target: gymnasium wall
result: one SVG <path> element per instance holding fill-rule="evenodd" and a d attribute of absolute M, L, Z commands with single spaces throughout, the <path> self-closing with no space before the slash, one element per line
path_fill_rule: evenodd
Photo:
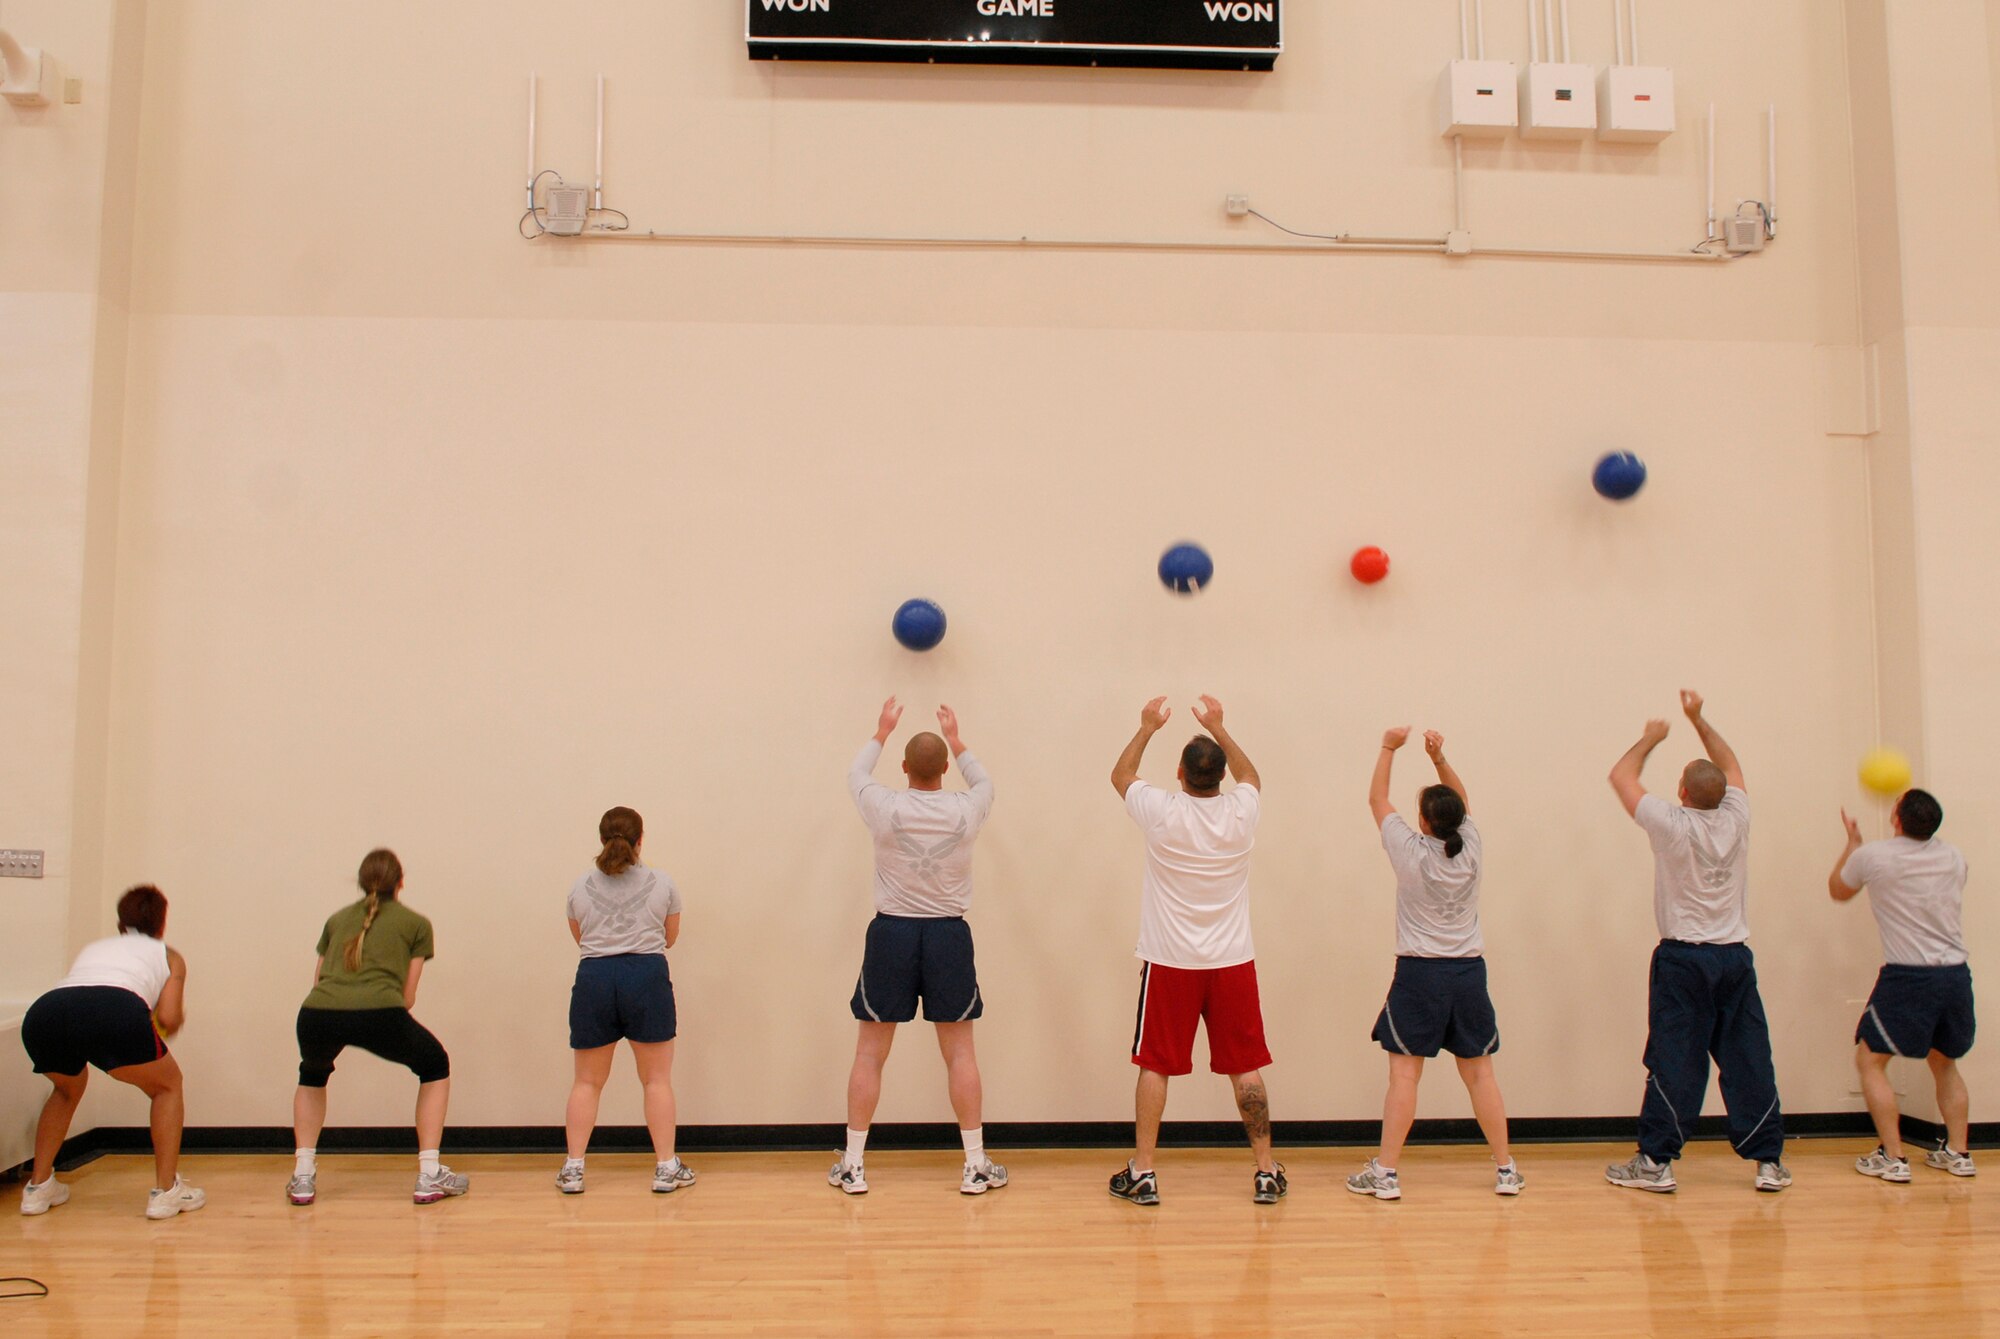
<path fill-rule="evenodd" d="M 1756 814 L 1752 914 L 1788 1108 L 1852 1111 L 1851 1024 L 1878 957 L 1867 912 L 1823 897 L 1857 755 L 1877 738 L 1869 467 L 1838 381 L 1862 335 L 1843 14 L 1817 2 L 1647 5 L 1646 56 L 1678 71 L 1682 132 L 1658 149 L 1508 143 L 1466 150 L 1469 223 L 1480 244 L 1678 250 L 1700 237 L 1699 109 L 1720 106 L 1724 205 L 1762 190 L 1762 107 L 1784 111 L 1784 236 L 1768 254 L 1730 267 L 1178 250 L 913 249 L 520 242 L 525 73 L 543 73 L 543 165 L 588 176 L 592 74 L 611 78 L 606 195 L 643 229 L 1227 242 L 1276 238 L 1220 214 L 1227 190 L 1308 231 L 1438 234 L 1451 219 L 1450 146 L 1434 134 L 1433 81 L 1457 43 L 1455 6 L 1294 3 L 1278 71 L 1263 75 L 753 65 L 742 57 L 739 6 L 200 2 L 153 8 L 147 25 L 99 906 L 142 877 L 176 899 L 171 939 L 190 956 L 189 1119 L 204 1125 L 287 1120 L 295 1008 L 318 929 L 371 844 L 395 846 L 441 945 L 418 1011 L 455 1053 L 455 1122 L 554 1124 L 569 1069 L 563 1021 L 573 957 L 559 907 L 606 804 L 634 804 L 689 907 L 678 950 L 683 1121 L 837 1120 L 852 1029 L 845 1010 L 868 908 L 868 845 L 841 782 L 884 694 L 956 706 L 1000 793 L 976 866 L 989 1119 L 1114 1119 L 1128 1114 L 1139 844 L 1106 780 L 1141 700 L 1169 692 L 1178 712 L 1145 772 L 1167 782 L 1193 694 L 1214 691 L 1268 783 L 1254 910 L 1280 1118 L 1366 1118 L 1379 1111 L 1381 1059 L 1366 1035 L 1390 971 L 1393 890 L 1362 800 L 1380 729 L 1407 722 L 1444 729 L 1488 838 L 1485 922 L 1511 1110 L 1520 1115 L 1616 1115 L 1636 1108 L 1651 922 L 1646 846 L 1602 780 L 1644 721 L 1696 685 L 1746 760 Z M 356 1060 L 333 1098 L 336 1122 L 403 1120 L 408 1078 Z M 948 1115 L 927 1037 L 891 1068 L 884 1120 Z M 939 598 L 953 619 L 943 648 L 914 658 L 887 638 L 888 612 L 912 593 Z M 1194 602 L 1161 593 L 1151 562 L 1182 536 L 1216 553 L 1218 583 Z M 1626 509 L 1589 493 L 1589 462 L 1614 448 L 1638 450 L 1654 480 Z M 1525 58 L 1524 10 L 1501 0 L 1487 16 L 1493 55 Z M 1179 1084 L 1171 1118 L 1230 1115 L 1222 1084 Z M 1364 542 L 1394 555 L 1386 586 L 1354 587 L 1343 563 Z M 1608 59 L 1610 7 L 1576 6 L 1579 50 Z M 1651 770 L 1663 788 L 1695 746 L 1683 723 Z M 607 1121 L 637 1121 L 629 1085 L 608 1098 Z M 1411 752 L 1395 785 L 1407 805 L 1424 773 Z M 1441 1075 L 1425 1113 L 1465 1110 Z"/>

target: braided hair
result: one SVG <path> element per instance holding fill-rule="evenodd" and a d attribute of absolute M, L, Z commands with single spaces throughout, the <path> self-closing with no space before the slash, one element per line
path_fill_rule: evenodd
<path fill-rule="evenodd" d="M 393 900 L 403 877 L 403 868 L 393 851 L 377 848 L 365 857 L 359 868 L 358 883 L 366 895 L 362 928 L 345 946 L 343 957 L 347 970 L 352 972 L 360 969 L 364 941 L 379 913 L 383 900 Z"/>

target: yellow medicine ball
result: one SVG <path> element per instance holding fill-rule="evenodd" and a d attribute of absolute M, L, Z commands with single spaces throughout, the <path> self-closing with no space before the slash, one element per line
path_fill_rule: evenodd
<path fill-rule="evenodd" d="M 1908 789 L 1912 778 L 1911 764 L 1906 756 L 1896 750 L 1884 747 L 1873 750 L 1862 759 L 1859 769 L 1859 778 L 1864 786 L 1880 795 L 1895 796 Z"/>

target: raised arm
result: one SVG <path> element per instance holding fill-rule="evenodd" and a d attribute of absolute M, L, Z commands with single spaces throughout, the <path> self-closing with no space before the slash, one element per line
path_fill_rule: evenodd
<path fill-rule="evenodd" d="M 1609 776 L 1610 783 L 1629 815 L 1636 815 L 1636 809 L 1647 793 L 1640 780 L 1643 768 L 1651 752 L 1667 737 L 1669 728 L 1664 720 L 1654 719 L 1647 722 L 1641 737 L 1614 765 Z"/>
<path fill-rule="evenodd" d="M 993 793 L 992 779 L 976 756 L 971 756 L 961 737 L 959 722 L 954 710 L 947 705 L 940 705 L 937 714 L 941 733 L 953 757 L 957 761 L 970 792 L 984 809 L 990 809 Z"/>
<path fill-rule="evenodd" d="M 874 783 L 873 770 L 881 756 L 883 745 L 896 727 L 902 713 L 902 707 L 892 695 L 883 705 L 874 735 L 863 746 L 850 766 L 848 777 L 849 792 L 858 800 L 865 789 Z"/>
<path fill-rule="evenodd" d="M 1145 750 L 1151 739 L 1165 724 L 1171 713 L 1163 697 L 1156 697 L 1142 708 L 1139 729 L 1125 747 L 1114 766 L 1111 776 L 1111 783 L 1122 799 L 1138 777 L 1138 772 Z"/>
<path fill-rule="evenodd" d="M 1410 726 L 1389 729 L 1383 735 L 1380 749 L 1377 753 L 1369 790 L 1369 802 L 1371 813 L 1379 828 L 1395 810 L 1389 798 L 1390 783 L 1394 754 L 1405 743 L 1410 732 Z"/>
<path fill-rule="evenodd" d="M 1708 757 L 1724 774 L 1728 785 L 1740 789 L 1746 789 L 1740 762 L 1733 750 L 1717 731 L 1704 718 L 1702 696 L 1691 690 L 1682 690 L 1680 695 L 1683 708 L 1693 726 L 1697 731 Z"/>
<path fill-rule="evenodd" d="M 1434 764 L 1440 782 L 1458 794 L 1468 813 L 1470 812 L 1469 796 L 1464 783 L 1444 755 L 1444 740 L 1442 734 L 1434 730 L 1427 730 L 1424 735 L 1425 750 Z"/>
<path fill-rule="evenodd" d="M 1255 767 L 1225 728 L 1222 704 L 1213 696 L 1203 695 L 1193 711 L 1198 723 L 1208 732 L 1223 749 L 1231 776 L 1238 784 L 1246 784 L 1262 792 L 1261 779 Z"/>
<path fill-rule="evenodd" d="M 1864 843 L 1857 821 L 1847 815 L 1843 807 L 1841 815 L 1846 834 L 1846 843 L 1828 878 L 1829 895 L 1837 902 L 1846 902 L 1857 896 L 1862 889 L 1849 886 L 1843 878 L 1843 872 L 1849 860 Z"/>
<path fill-rule="evenodd" d="M 169 974 L 154 1010 L 154 1018 L 165 1037 L 173 1037 L 185 1024 L 185 1000 L 184 996 L 187 967 L 184 957 L 170 946 L 166 950 Z"/>

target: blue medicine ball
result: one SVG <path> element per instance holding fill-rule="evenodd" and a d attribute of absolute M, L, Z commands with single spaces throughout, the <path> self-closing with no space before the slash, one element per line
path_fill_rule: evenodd
<path fill-rule="evenodd" d="M 946 630 L 946 615 L 938 604 L 928 599 L 917 598 L 905 601 L 897 610 L 892 621 L 892 630 L 899 643 L 913 651 L 927 651 L 934 648 L 943 640 Z"/>
<path fill-rule="evenodd" d="M 1641 490 L 1647 480 L 1647 469 L 1643 461 L 1630 452 L 1614 452 L 1601 457 L 1593 472 L 1593 486 L 1601 496 L 1616 501 L 1629 500 Z"/>
<path fill-rule="evenodd" d="M 1161 582 L 1170 589 L 1182 594 L 1197 593 L 1211 582 L 1214 570 L 1213 560 L 1204 548 L 1192 543 L 1181 543 L 1168 548 L 1159 559 L 1158 574 Z"/>

